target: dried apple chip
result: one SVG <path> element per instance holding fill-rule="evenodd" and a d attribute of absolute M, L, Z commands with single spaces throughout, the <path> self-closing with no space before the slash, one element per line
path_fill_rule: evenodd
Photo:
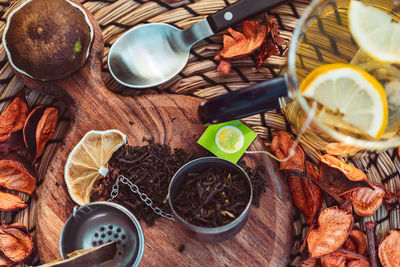
<path fill-rule="evenodd" d="M 379 258 L 383 267 L 399 267 L 400 265 L 400 231 L 398 230 L 391 230 L 388 236 L 383 240 L 379 246 L 378 251 Z"/>
<path fill-rule="evenodd" d="M 57 125 L 58 119 L 58 110 L 54 107 L 50 107 L 38 106 L 30 113 L 25 123 L 23 131 L 24 139 L 25 144 L 30 154 L 34 156 L 34 160 L 35 162 L 44 149 L 46 144 L 51 138 L 54 132 Z"/>
<path fill-rule="evenodd" d="M 304 180 L 301 176 L 293 174 L 288 174 L 287 180 L 293 203 L 306 217 L 306 223 L 310 224 L 314 223 L 317 215 L 321 207 L 322 203 L 322 192 L 316 185 L 311 182 L 310 175 L 312 175 L 316 180 L 320 179 L 315 169 L 314 165 L 307 161 L 306 164 L 307 171 L 307 175 Z"/>
<path fill-rule="evenodd" d="M 278 158 L 282 160 L 286 158 L 290 155 L 290 150 L 295 143 L 295 141 L 290 134 L 284 131 L 279 131 L 277 136 L 275 136 L 272 140 L 270 148 L 272 152 Z M 286 161 L 280 162 L 280 170 L 297 170 L 303 172 L 304 170 L 305 156 L 303 151 L 298 144 L 295 148 L 294 154 Z"/>
<path fill-rule="evenodd" d="M 25 227 L 18 224 L 8 225 L 2 224 L 0 227 L 0 250 L 4 255 L 6 257 L 16 263 L 19 262 L 23 262 L 31 253 L 33 248 L 33 244 L 32 239 L 27 232 Z"/>
<path fill-rule="evenodd" d="M 338 252 L 334 252 L 329 254 L 321 256 L 321 262 L 323 267 L 346 267 L 346 261 L 347 261 L 346 257 L 343 256 L 342 253 Z"/>
<path fill-rule="evenodd" d="M 328 154 L 321 157 L 321 162 L 326 164 L 333 168 L 337 169 L 344 173 L 347 178 L 352 181 L 363 181 L 367 182 L 373 189 L 373 187 L 365 173 L 353 166 L 348 164 L 337 158 L 331 155 L 328 155 Z"/>
<path fill-rule="evenodd" d="M 377 184 L 374 185 L 374 190 L 364 187 L 365 188 L 360 188 L 348 194 L 349 199 L 352 201 L 353 207 L 356 214 L 362 217 L 371 217 L 382 204 L 385 196 L 385 191 Z"/>
<path fill-rule="evenodd" d="M 362 150 L 362 148 L 357 146 L 347 144 L 338 142 L 333 142 L 335 143 L 328 143 L 325 149 L 326 153 L 336 156 L 341 156 L 351 154 L 358 152 Z"/>
<path fill-rule="evenodd" d="M 312 257 L 319 257 L 330 253 L 335 251 L 342 246 L 348 237 L 350 233 L 354 223 L 353 216 L 349 214 L 344 211 L 340 210 L 336 207 L 332 207 L 326 209 L 322 211 L 318 219 L 319 228 L 312 229 L 309 233 L 307 239 L 307 243 L 309 252 Z"/>
<path fill-rule="evenodd" d="M 27 206 L 26 204 L 19 196 L 8 193 L 0 190 L 0 210 L 5 211 L 13 211 L 22 209 L 26 207 Z"/>
<path fill-rule="evenodd" d="M 367 250 L 368 248 L 366 235 L 362 232 L 360 230 L 354 229 L 353 229 L 350 234 L 348 238 L 345 242 L 343 246 L 344 249 L 358 254 L 361 255 L 366 255 Z"/>
<path fill-rule="evenodd" d="M 10 137 L 11 133 L 15 132 L 22 129 L 28 114 L 28 108 L 25 101 L 18 95 L 7 107 L 0 116 L 0 142 L 5 142 Z"/>
<path fill-rule="evenodd" d="M 8 189 L 15 190 L 29 194 L 32 194 L 36 187 L 36 172 L 31 164 L 22 156 L 18 154 L 11 154 L 1 160 L 0 161 L 0 185 Z"/>
<path fill-rule="evenodd" d="M 265 25 L 261 25 L 255 21 L 244 20 L 242 24 L 243 28 L 243 33 L 236 31 L 231 28 L 227 28 L 230 35 L 224 34 L 223 37 L 223 48 L 218 55 L 226 59 L 232 59 L 246 55 L 250 54 L 261 46 L 266 36 L 267 28 Z"/>

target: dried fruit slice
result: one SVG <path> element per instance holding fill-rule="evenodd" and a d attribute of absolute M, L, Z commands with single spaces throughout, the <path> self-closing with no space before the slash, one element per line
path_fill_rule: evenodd
<path fill-rule="evenodd" d="M 15 132 L 22 129 L 28 114 L 28 108 L 26 102 L 22 98 L 18 96 L 10 103 L 0 116 L 0 142 L 5 142 L 9 138 L 11 133 Z"/>
<path fill-rule="evenodd" d="M 106 176 L 108 172 L 108 162 L 114 152 L 126 143 L 126 136 L 118 130 L 109 130 L 105 131 L 89 131 L 74 148 L 69 155 L 66 163 L 64 176 L 68 191 L 71 197 L 77 204 L 82 205 L 90 202 L 90 196 L 94 183 L 99 179 Z"/>
<path fill-rule="evenodd" d="M 317 215 L 321 207 L 322 203 L 322 191 L 315 185 L 311 181 L 309 175 L 312 175 L 318 181 L 319 177 L 315 169 L 314 165 L 307 161 L 306 164 L 307 171 L 307 175 L 304 181 L 303 177 L 297 175 L 289 174 L 287 178 L 288 185 L 294 205 L 306 216 L 306 223 L 310 224 L 314 223 Z"/>
<path fill-rule="evenodd" d="M 349 194 L 349 198 L 352 202 L 354 210 L 356 214 L 362 217 L 371 217 L 375 212 L 382 204 L 385 196 L 385 192 L 379 185 L 374 185 L 374 190 L 364 187 L 365 188 L 360 188 L 350 193 Z"/>
<path fill-rule="evenodd" d="M 348 164 L 337 158 L 331 155 L 325 155 L 321 157 L 321 162 L 326 164 L 333 168 L 337 169 L 344 173 L 347 178 L 352 181 L 366 181 L 373 189 L 373 186 L 368 179 L 368 178 L 364 172 L 353 166 Z"/>
<path fill-rule="evenodd" d="M 351 154 L 358 152 L 362 150 L 360 147 L 343 143 L 339 143 L 333 142 L 335 143 L 328 143 L 325 149 L 326 153 L 336 156 L 341 156 Z"/>
<path fill-rule="evenodd" d="M 335 252 L 328 254 L 321 257 L 321 262 L 323 267 L 346 267 L 346 262 L 347 260 L 342 253 L 338 252 Z"/>
<path fill-rule="evenodd" d="M 13 266 L 15 263 L 6 257 L 0 254 L 0 266 Z"/>
<path fill-rule="evenodd" d="M 349 180 L 341 170 L 331 167 L 324 163 L 320 163 L 320 182 L 326 189 L 335 194 L 338 195 L 344 194 L 359 189 L 357 188 L 367 187 L 370 185 L 365 181 L 353 181 Z"/>
<path fill-rule="evenodd" d="M 293 145 L 295 141 L 290 134 L 284 131 L 279 131 L 277 136 L 274 136 L 273 140 L 272 140 L 270 148 L 277 158 L 282 159 L 282 160 L 286 158 L 290 155 L 290 150 Z M 305 156 L 303 151 L 298 144 L 295 149 L 294 154 L 286 161 L 280 162 L 280 170 L 297 170 L 303 172 L 304 170 Z"/>
<path fill-rule="evenodd" d="M 34 160 L 35 162 L 44 149 L 46 144 L 51 138 L 56 128 L 58 119 L 58 110 L 54 107 L 50 107 L 38 106 L 30 113 L 25 123 L 23 131 L 24 139 L 25 144 L 30 154 L 34 156 Z"/>
<path fill-rule="evenodd" d="M 11 154 L 0 160 L 0 185 L 8 189 L 15 190 L 29 194 L 32 194 L 36 187 L 36 172 L 31 164 L 22 156 L 18 154 Z"/>
<path fill-rule="evenodd" d="M 25 208 L 27 206 L 26 204 L 19 196 L 15 195 L 2 191 L 0 191 L 0 210 L 5 211 L 13 211 Z"/>
<path fill-rule="evenodd" d="M 226 59 L 231 59 L 250 54 L 251 53 L 261 46 L 266 36 L 267 30 L 266 25 L 260 25 L 258 22 L 245 20 L 242 25 L 243 25 L 243 33 L 236 31 L 231 28 L 227 28 L 230 35 L 223 34 L 223 49 L 220 51 L 219 55 Z"/>
<path fill-rule="evenodd" d="M 31 254 L 33 247 L 33 243 L 31 237 L 27 233 L 26 228 L 23 226 L 24 229 L 20 229 L 23 227 L 19 224 L 11 225 L 7 225 L 3 224 L 0 228 L 0 250 L 6 257 L 15 262 L 22 262 Z"/>
<path fill-rule="evenodd" d="M 383 267 L 399 267 L 400 265 L 400 231 L 398 230 L 391 230 L 388 236 L 383 240 L 379 246 L 378 252 L 379 258 L 381 262 Z"/>
<path fill-rule="evenodd" d="M 350 234 L 343 246 L 344 249 L 358 254 L 361 255 L 366 255 L 367 250 L 368 248 L 366 236 L 364 233 L 359 230 L 355 229 L 353 229 Z"/>
<path fill-rule="evenodd" d="M 335 207 L 331 207 L 326 209 L 322 211 L 318 219 L 319 228 L 311 230 L 308 235 L 307 239 L 307 243 L 309 251 L 312 257 L 319 257 L 323 255 L 328 254 L 335 251 L 343 245 L 347 238 L 350 233 L 354 223 L 352 215 L 340 210 Z"/>

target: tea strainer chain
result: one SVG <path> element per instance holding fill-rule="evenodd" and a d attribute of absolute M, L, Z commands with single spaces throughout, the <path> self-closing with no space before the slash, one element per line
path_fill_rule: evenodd
<path fill-rule="evenodd" d="M 119 184 L 121 183 L 129 186 L 131 191 L 136 194 L 138 194 L 141 200 L 148 206 L 158 215 L 167 219 L 171 220 L 175 220 L 172 214 L 169 214 L 163 211 L 159 208 L 153 206 L 153 201 L 144 193 L 140 192 L 138 186 L 130 181 L 129 179 L 122 175 L 119 175 L 115 183 L 112 188 L 111 195 L 110 199 L 106 200 L 110 202 L 116 198 L 119 194 Z"/>

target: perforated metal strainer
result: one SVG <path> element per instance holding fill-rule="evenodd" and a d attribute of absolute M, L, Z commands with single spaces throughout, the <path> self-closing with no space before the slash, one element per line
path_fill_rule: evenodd
<path fill-rule="evenodd" d="M 63 259 L 66 259 L 68 254 L 76 250 L 92 248 L 113 241 L 117 242 L 117 250 L 116 255 L 113 260 L 99 265 L 102 267 L 117 267 L 137 266 L 142 258 L 144 247 L 144 238 L 142 229 L 139 223 L 132 213 L 120 205 L 109 202 L 93 202 L 80 207 L 75 207 L 73 213 L 66 222 L 62 231 L 60 239 L 60 252 Z"/>

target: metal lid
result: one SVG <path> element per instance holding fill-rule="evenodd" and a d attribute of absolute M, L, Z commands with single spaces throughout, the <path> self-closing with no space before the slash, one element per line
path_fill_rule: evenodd
<path fill-rule="evenodd" d="M 104 267 L 117 267 L 137 266 L 142 258 L 144 247 L 144 238 L 142 229 L 138 221 L 132 213 L 121 205 L 109 202 L 94 202 L 79 207 L 75 207 L 73 213 L 67 220 L 63 228 L 60 239 L 60 252 L 63 259 L 66 259 L 68 254 L 76 250 L 82 249 L 86 249 L 94 247 L 113 241 L 117 241 L 117 252 L 115 258 L 110 262 L 104 263 L 99 266 Z"/>

